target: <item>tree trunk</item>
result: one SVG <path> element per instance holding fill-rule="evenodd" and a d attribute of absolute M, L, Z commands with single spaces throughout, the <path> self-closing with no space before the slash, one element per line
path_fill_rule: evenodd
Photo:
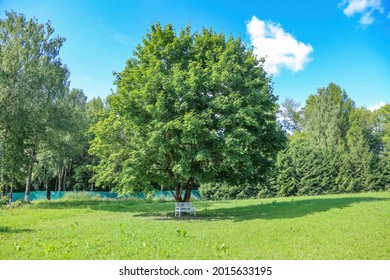
<path fill-rule="evenodd" d="M 0 153 L 1 155 L 1 185 L 2 195 L 5 196 L 6 194 L 6 189 L 4 177 L 5 170 L 4 169 L 4 157 L 6 141 L 6 128 L 4 128 L 3 131 L 3 139 Z"/>
<path fill-rule="evenodd" d="M 47 200 L 51 200 L 51 194 L 50 189 L 48 184 L 46 182 L 46 187 L 45 185 L 46 191 L 46 198 Z"/>
<path fill-rule="evenodd" d="M 56 178 L 55 184 L 54 187 L 55 185 L 55 190 L 53 191 L 58 191 L 58 175 Z"/>
<path fill-rule="evenodd" d="M 192 177 L 190 177 L 186 185 L 186 190 L 185 188 L 186 192 L 183 200 L 185 202 L 189 202 L 191 197 L 191 192 L 193 188 L 194 180 L 194 178 Z"/>
<path fill-rule="evenodd" d="M 67 175 L 66 177 L 67 173 L 67 168 L 65 167 L 63 167 L 63 174 L 62 187 L 63 191 L 66 191 L 66 183 Z"/>
<path fill-rule="evenodd" d="M 1 178 L 1 190 L 2 196 L 6 196 L 6 187 L 4 179 L 4 174 L 2 171 Z"/>
<path fill-rule="evenodd" d="M 67 179 L 66 181 L 64 178 L 64 184 L 66 188 L 67 186 L 68 190 L 70 190 L 71 182 L 72 160 L 70 160 L 68 165 L 66 169 Z M 73 190 L 74 192 L 74 188 L 73 186 Z"/>
<path fill-rule="evenodd" d="M 176 202 L 183 202 L 182 197 L 182 189 L 181 184 L 180 186 L 179 184 L 175 186 L 175 190 L 174 197 Z"/>
<path fill-rule="evenodd" d="M 63 190 L 63 183 L 64 171 L 64 167 L 60 167 L 58 171 L 58 191 L 59 191 Z"/>
<path fill-rule="evenodd" d="M 173 193 L 174 197 L 176 202 L 189 202 L 191 197 L 191 191 L 192 191 L 195 179 L 192 177 L 190 177 L 186 184 L 182 185 L 178 184 L 175 188 L 175 193 Z M 185 191 L 184 197 L 182 196 L 183 192 L 184 189 Z"/>
<path fill-rule="evenodd" d="M 29 163 L 28 172 L 26 180 L 26 187 L 24 200 L 28 202 L 30 201 L 30 195 L 32 176 L 33 163 L 31 159 L 31 162 Z"/>
<path fill-rule="evenodd" d="M 12 176 L 10 189 L 10 193 L 9 198 L 8 207 L 10 207 L 12 202 L 13 196 L 13 189 L 14 177 Z"/>
<path fill-rule="evenodd" d="M 51 195 L 48 181 L 47 170 L 47 165 L 45 165 L 44 177 L 45 183 L 44 182 L 45 186 L 46 194 L 46 199 L 49 200 L 51 199 Z"/>

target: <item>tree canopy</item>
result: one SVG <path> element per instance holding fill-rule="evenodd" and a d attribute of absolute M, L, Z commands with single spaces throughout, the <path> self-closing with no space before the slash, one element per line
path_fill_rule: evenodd
<path fill-rule="evenodd" d="M 191 189 L 195 183 L 222 182 L 237 184 L 261 181 L 272 165 L 278 151 L 283 145 L 284 135 L 276 122 L 277 99 L 272 93 L 271 81 L 262 68 L 263 60 L 258 60 L 240 39 L 214 32 L 211 28 L 192 34 L 189 25 L 177 34 L 171 24 L 164 27 L 158 24 L 152 26 L 129 60 L 124 70 L 116 78 L 117 91 L 107 98 L 109 107 L 111 111 L 108 117 L 98 123 L 93 130 L 95 135 L 90 151 L 102 160 L 95 170 L 97 183 L 115 183 L 120 191 L 130 191 L 155 184 L 168 189 L 174 189 L 174 195 L 177 201 L 188 201 Z M 114 136 L 107 138 L 109 130 Z M 183 190 L 187 191 L 185 196 L 181 195 Z M 107 174 L 116 174 L 115 178 Z"/>

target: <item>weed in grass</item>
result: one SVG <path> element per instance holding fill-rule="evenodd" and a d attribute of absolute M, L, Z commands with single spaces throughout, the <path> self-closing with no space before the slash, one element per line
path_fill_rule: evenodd
<path fill-rule="evenodd" d="M 178 229 L 180 228 L 176 228 L 176 230 L 177 236 L 185 238 L 187 234 L 187 232 L 184 228 Z"/>
<path fill-rule="evenodd" d="M 127 237 L 127 232 L 125 231 L 123 223 L 120 223 L 119 226 L 120 232 L 122 235 L 126 235 Z"/>
<path fill-rule="evenodd" d="M 70 225 L 72 229 L 73 229 L 79 225 L 77 221 L 75 222 Z"/>
<path fill-rule="evenodd" d="M 13 245 L 16 250 L 19 251 L 21 250 L 21 245 L 16 243 L 15 241 L 13 244 Z"/>
<path fill-rule="evenodd" d="M 228 248 L 224 243 L 220 245 L 215 244 L 215 249 L 218 251 L 222 251 L 226 253 L 228 250 Z"/>

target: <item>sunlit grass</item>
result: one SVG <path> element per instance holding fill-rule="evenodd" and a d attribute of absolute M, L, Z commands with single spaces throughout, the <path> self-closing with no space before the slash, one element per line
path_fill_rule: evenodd
<path fill-rule="evenodd" d="M 180 218 L 174 217 L 174 202 L 149 202 L 133 200 L 70 199 L 47 202 L 43 201 L 9 209 L 3 207 L 0 211 L 0 259 L 206 259 L 390 259 L 390 192 L 349 195 L 332 195 L 326 196 L 213 202 L 209 201 L 194 201 L 198 217 L 186 216 Z"/>

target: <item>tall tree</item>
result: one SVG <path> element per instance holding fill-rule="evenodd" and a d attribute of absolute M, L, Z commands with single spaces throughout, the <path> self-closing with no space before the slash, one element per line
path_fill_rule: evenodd
<path fill-rule="evenodd" d="M 50 170 L 51 176 L 56 174 L 57 178 L 56 190 L 65 190 L 66 176 L 69 180 L 72 172 L 73 166 L 79 159 L 85 150 L 88 143 L 87 137 L 85 133 L 88 127 L 86 111 L 86 101 L 87 99 L 82 90 L 78 89 L 72 89 L 64 95 L 64 97 L 56 103 L 56 107 L 51 120 L 52 126 L 48 131 L 48 135 L 47 140 L 42 143 L 43 147 L 41 150 L 42 157 L 40 161 L 45 174 Z M 48 187 L 46 183 L 46 189 L 48 192 Z"/>
<path fill-rule="evenodd" d="M 106 144 L 111 145 L 115 156 L 106 169 L 100 169 L 97 177 L 118 173 L 115 182 L 121 191 L 133 191 L 139 186 L 155 184 L 171 189 L 176 201 L 188 201 L 196 179 L 199 183 L 214 182 L 226 182 L 235 183 L 256 182 L 262 179 L 273 163 L 276 154 L 282 145 L 284 136 L 278 126 L 276 119 L 277 107 L 276 98 L 272 93 L 271 82 L 262 67 L 263 60 L 257 60 L 251 50 L 247 50 L 240 38 L 226 37 L 209 29 L 202 29 L 200 33 L 191 34 L 189 25 L 177 35 L 171 24 L 164 27 L 158 24 L 151 26 L 151 31 L 147 33 L 122 72 L 118 73 L 116 83 L 118 88 L 116 93 L 108 97 L 108 103 L 112 112 L 109 118 L 97 124 L 94 132 L 96 136 L 91 147 L 91 152 L 99 157 L 101 161 L 106 161 L 105 150 L 99 147 L 106 135 L 104 126 L 110 125 L 116 133 Z"/>
<path fill-rule="evenodd" d="M 26 173 L 26 184 L 25 199 L 28 200 L 31 187 L 33 165 L 36 161 L 36 157 L 38 153 L 39 144 L 47 138 L 48 127 L 52 126 L 53 108 L 64 95 L 67 89 L 69 72 L 58 57 L 59 51 L 65 39 L 60 37 L 53 37 L 54 31 L 49 22 L 40 25 L 36 19 L 26 19 L 24 15 L 13 12 L 6 12 L 6 20 L 0 20 L 0 60 L 1 64 L 0 71 L 1 96 L 0 105 L 2 109 L 1 124 L 3 132 L 2 161 L 8 157 L 4 153 L 8 146 L 18 146 L 14 151 L 23 151 L 24 160 L 18 164 Z M 9 141 L 17 141 L 17 145 Z"/>
<path fill-rule="evenodd" d="M 309 96 L 304 109 L 305 119 L 303 128 L 318 145 L 326 147 L 334 147 L 345 144 L 346 135 L 349 128 L 349 115 L 355 106 L 353 101 L 348 97 L 347 93 L 336 84 L 330 83 L 327 88 L 322 87 L 317 90 L 317 94 Z"/>
<path fill-rule="evenodd" d="M 82 151 L 79 156 L 73 164 L 73 186 L 74 190 L 88 190 L 92 191 L 94 189 L 94 185 L 91 179 L 94 175 L 92 166 L 95 166 L 99 163 L 96 157 L 89 154 L 88 151 L 90 147 L 90 143 L 94 136 L 93 132 L 90 128 L 94 127 L 99 121 L 103 119 L 106 112 L 106 108 L 102 100 L 98 96 L 88 101 L 85 105 L 85 120 L 88 127 L 82 135 L 84 139 L 83 140 L 83 144 Z"/>

